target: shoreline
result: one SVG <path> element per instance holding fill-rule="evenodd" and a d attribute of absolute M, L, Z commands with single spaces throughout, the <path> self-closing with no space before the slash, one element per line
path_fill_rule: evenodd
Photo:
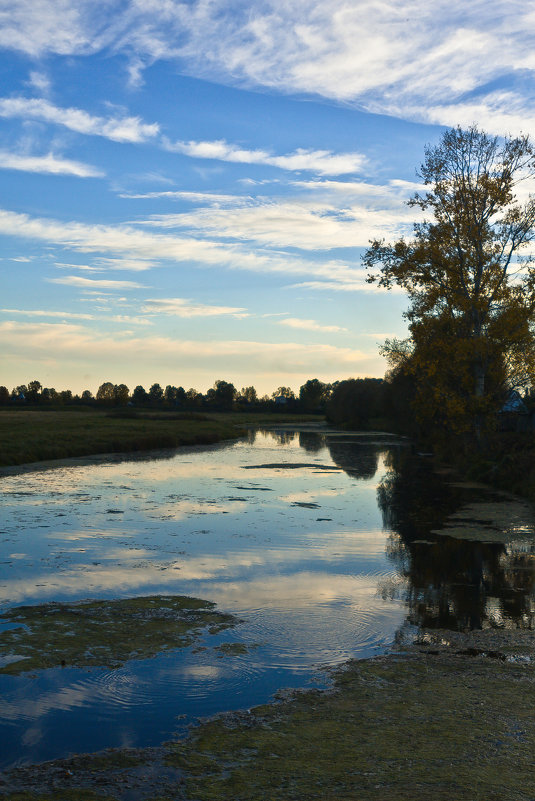
<path fill-rule="evenodd" d="M 188 737 L 151 748 L 114 749 L 5 771 L 0 786 L 0 798 L 11 801 L 82 799 L 152 800 L 257 801 L 262 798 L 295 799 L 357 798 L 366 801 L 389 797 L 418 801 L 437 799 L 508 801 L 533 798 L 535 783 L 532 772 L 535 737 L 535 631 L 503 630 L 457 633 L 436 630 L 420 632 L 413 644 L 397 645 L 386 655 L 350 662 L 331 671 L 333 684 L 329 689 L 282 692 L 280 698 L 251 710 L 225 713 L 203 721 L 191 729 Z"/>

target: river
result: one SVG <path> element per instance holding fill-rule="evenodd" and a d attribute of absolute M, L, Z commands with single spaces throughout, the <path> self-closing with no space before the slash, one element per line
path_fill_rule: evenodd
<path fill-rule="evenodd" d="M 66 666 L 0 676 L 0 763 L 2 768 L 112 747 L 158 745 L 200 717 L 268 702 L 279 688 L 323 686 L 329 681 L 324 668 L 386 652 L 395 640 L 414 636 L 419 627 L 534 626 L 535 547 L 532 507 L 481 488 L 457 484 L 433 473 L 428 459 L 412 457 L 410 444 L 385 435 L 356 435 L 311 428 L 254 431 L 239 441 L 127 459 L 76 460 L 54 468 L 7 473 L 0 479 L 0 605 L 3 612 L 17 606 L 86 599 L 118 599 L 159 594 L 193 596 L 214 601 L 220 611 L 236 614 L 241 622 L 231 631 L 231 642 L 245 647 L 227 655 L 217 646 L 229 640 L 229 631 L 205 636 L 200 644 L 144 659 L 132 659 L 119 668 L 78 668 Z M 14 626 L 0 623 L 0 633 Z M 474 511 L 474 499 L 485 504 Z"/>

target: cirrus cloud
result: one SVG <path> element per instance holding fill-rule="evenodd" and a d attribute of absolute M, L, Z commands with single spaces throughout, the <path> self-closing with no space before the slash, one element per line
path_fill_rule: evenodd
<path fill-rule="evenodd" d="M 155 136 L 159 133 L 159 125 L 155 123 L 149 124 L 144 122 L 138 117 L 112 117 L 106 118 L 92 115 L 82 109 L 76 108 L 61 108 L 42 98 L 12 97 L 8 98 L 0 98 L 0 117 L 13 118 L 33 119 L 60 125 L 81 134 L 101 136 L 119 142 L 141 143 Z"/>
<path fill-rule="evenodd" d="M 0 151 L 0 169 L 8 169 L 35 173 L 59 175 L 70 175 L 83 178 L 92 177 L 103 177 L 105 173 L 97 168 L 77 161 L 61 158 L 50 153 L 45 156 L 37 156 L 21 155 L 4 151 Z"/>
<path fill-rule="evenodd" d="M 166 149 L 172 152 L 177 152 L 195 158 L 220 160 L 229 162 L 273 166 L 290 171 L 313 171 L 322 175 L 339 175 L 361 171 L 368 161 L 362 153 L 336 153 L 326 150 L 314 150 L 299 148 L 293 153 L 282 155 L 276 155 L 260 149 L 250 150 L 228 143 L 224 140 L 208 141 L 171 142 L 164 137 L 163 142 Z"/>
<path fill-rule="evenodd" d="M 187 299 L 179 298 L 168 298 L 166 299 L 149 299 L 145 301 L 143 312 L 150 313 L 172 315 L 185 318 L 196 317 L 208 317 L 229 315 L 235 318 L 241 318 L 250 316 L 245 309 L 241 308 L 209 305 L 197 303 Z"/>

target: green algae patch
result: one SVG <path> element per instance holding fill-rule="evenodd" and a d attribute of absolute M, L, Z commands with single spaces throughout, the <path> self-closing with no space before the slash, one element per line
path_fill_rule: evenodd
<path fill-rule="evenodd" d="M 215 634 L 240 622 L 234 616 L 216 611 L 214 602 L 181 596 L 164 596 L 160 595 L 117 600 L 91 600 L 69 603 L 52 602 L 39 605 L 14 608 L 0 616 L 0 621 L 16 627 L 0 632 L 0 658 L 4 663 L 0 668 L 0 673 L 17 674 L 26 671 L 60 666 L 91 667 L 103 666 L 113 668 L 120 666 L 130 659 L 146 659 L 168 650 L 189 646 L 204 632 Z"/>
<path fill-rule="evenodd" d="M 90 790 L 70 789 L 72 790 L 56 790 L 52 792 L 42 793 L 37 794 L 26 792 L 9 794 L 5 795 L 0 792 L 0 801 L 115 801 L 114 797 L 107 795 L 103 795 Z"/>
<path fill-rule="evenodd" d="M 132 767 L 115 751 L 20 768 L 5 773 L 6 789 L 20 794 L 20 801 L 62 801 L 63 796 L 45 794 L 50 785 L 69 789 L 71 799 L 84 799 L 75 792 L 97 790 L 119 801 L 127 797 L 147 801 L 313 801 L 376 801 L 389 798 L 403 801 L 530 801 L 535 797 L 535 632 L 497 631 L 463 633 L 438 630 L 421 633 L 415 644 L 388 656 L 352 662 L 334 672 L 332 689 L 282 693 L 282 701 L 209 719 L 192 729 L 188 736 L 156 748 L 125 753 L 133 759 Z M 2 796 L 2 801 L 15 801 L 16 795 Z"/>
<path fill-rule="evenodd" d="M 535 512 L 531 505 L 519 499 L 503 497 L 495 501 L 486 500 L 473 502 L 465 505 L 447 517 L 442 528 L 433 530 L 432 534 L 445 535 L 461 539 L 475 541 L 505 543 L 535 535 Z"/>
<path fill-rule="evenodd" d="M 534 797 L 533 757 L 535 746 L 535 672 L 533 667 L 488 659 L 482 654 L 474 658 L 445 649 L 436 655 L 415 652 L 351 664 L 337 675 L 333 692 L 297 693 L 292 701 L 259 707 L 246 714 L 208 721 L 181 743 L 169 744 L 168 762 L 187 772 L 186 798 L 205 801 L 259 801 L 263 799 L 357 799 L 367 801 L 393 797 L 398 801 L 459 800 L 482 801 L 525 801 Z"/>

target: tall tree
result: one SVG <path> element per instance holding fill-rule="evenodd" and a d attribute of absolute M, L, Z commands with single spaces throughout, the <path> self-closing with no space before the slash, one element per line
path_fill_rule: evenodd
<path fill-rule="evenodd" d="M 441 408 L 446 428 L 471 429 L 479 438 L 484 418 L 497 408 L 504 388 L 530 384 L 535 380 L 535 346 L 532 322 L 535 309 L 535 272 L 529 257 L 522 259 L 521 252 L 534 238 L 535 200 L 530 196 L 521 203 L 515 193 L 520 182 L 535 177 L 534 149 L 527 135 L 501 140 L 473 127 L 465 130 L 458 127 L 444 133 L 439 145 L 427 148 L 419 176 L 429 191 L 415 194 L 408 204 L 423 211 L 423 221 L 414 224 L 414 238 L 389 244 L 375 240 L 364 256 L 364 265 L 372 271 L 369 279 L 388 289 L 397 284 L 407 292 L 411 305 L 406 313 L 411 337 L 405 355 L 420 384 L 427 386 L 431 414 Z M 399 364 L 399 343 L 386 343 L 385 351 L 395 366 Z"/>

